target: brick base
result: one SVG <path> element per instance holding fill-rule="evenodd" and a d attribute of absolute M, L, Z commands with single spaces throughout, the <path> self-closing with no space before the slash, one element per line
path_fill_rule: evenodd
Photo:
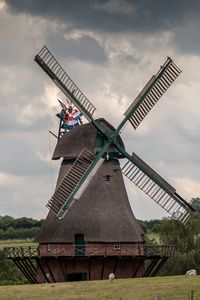
<path fill-rule="evenodd" d="M 109 273 L 114 273 L 116 278 L 126 278 L 139 277 L 143 275 L 144 269 L 144 262 L 142 258 L 127 257 L 74 257 L 70 258 L 62 257 L 45 257 L 38 259 L 37 274 L 37 280 L 39 283 L 50 282 L 76 281 L 81 280 L 95 280 L 108 279 Z"/>

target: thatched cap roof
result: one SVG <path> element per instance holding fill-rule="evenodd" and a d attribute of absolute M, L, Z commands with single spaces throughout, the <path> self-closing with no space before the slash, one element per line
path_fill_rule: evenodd
<path fill-rule="evenodd" d="M 84 234 L 85 240 L 87 242 L 121 242 L 143 242 L 143 233 L 135 217 L 132 212 L 127 195 L 120 167 L 118 161 L 105 161 L 92 180 L 82 197 L 73 204 L 70 210 L 66 215 L 62 221 L 58 220 L 54 214 L 50 211 L 43 225 L 38 239 L 40 243 L 74 243 L 75 234 Z M 64 161 L 61 167 L 58 181 L 58 185 L 70 167 L 69 161 Z M 109 181 L 105 180 L 109 177 Z"/>
<path fill-rule="evenodd" d="M 77 127 L 64 134 L 59 140 L 54 151 L 52 159 L 54 160 L 58 159 L 62 157 L 68 159 L 73 159 L 77 158 L 80 153 L 83 149 L 84 148 L 88 150 L 93 153 L 94 153 L 98 150 L 97 147 L 97 142 L 98 134 L 97 130 L 92 123 L 88 123 Z M 111 132 L 115 130 L 113 126 L 104 119 L 100 119 L 96 120 L 101 126 L 109 132 Z M 110 152 L 115 152 L 117 158 L 122 158 L 122 155 L 112 146 L 107 150 Z M 120 137 L 118 137 L 118 141 L 120 145 L 124 148 L 124 145 Z"/>

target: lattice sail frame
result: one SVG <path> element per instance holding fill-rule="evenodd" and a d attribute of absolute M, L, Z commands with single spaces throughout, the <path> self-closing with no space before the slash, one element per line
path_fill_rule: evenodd
<path fill-rule="evenodd" d="M 156 75 L 153 75 L 149 81 L 127 110 L 125 114 L 133 127 L 136 129 L 145 117 L 150 111 L 161 97 L 171 85 L 179 75 L 182 71 L 178 68 L 171 58 L 168 57 L 164 65 L 160 69 Z"/>
<path fill-rule="evenodd" d="M 86 118 L 90 121 L 92 116 L 94 113 L 96 109 L 94 106 L 77 86 L 68 75 L 61 66 L 46 46 L 44 46 L 39 53 L 35 56 L 35 60 L 42 68 L 51 78 L 54 82 L 70 100 L 77 108 L 81 110 Z"/>
<path fill-rule="evenodd" d="M 94 161 L 96 156 L 92 153 L 84 148 L 68 171 L 63 179 L 56 189 L 55 192 L 49 201 L 47 207 L 53 211 L 57 215 L 59 219 L 62 219 L 70 208 L 74 201 L 80 198 L 89 184 L 92 177 L 98 170 L 103 162 L 103 158 L 99 160 L 95 167 L 87 178 L 87 179 L 81 186 L 80 183 L 87 171 Z"/>
<path fill-rule="evenodd" d="M 129 160 L 121 169 L 123 174 L 153 200 L 164 209 L 175 219 L 185 224 L 189 220 L 192 207 L 189 207 L 187 202 L 179 195 L 177 194 L 175 189 L 165 180 L 157 173 L 143 161 L 133 152 L 132 157 L 135 163 Z"/>

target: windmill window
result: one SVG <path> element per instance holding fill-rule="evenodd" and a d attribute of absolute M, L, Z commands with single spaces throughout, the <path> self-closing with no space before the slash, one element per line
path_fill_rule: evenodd
<path fill-rule="evenodd" d="M 107 176 L 103 176 L 105 177 L 105 181 L 108 182 L 110 181 L 110 177 L 112 176 L 108 175 L 105 175 Z"/>
<path fill-rule="evenodd" d="M 75 237 L 75 255 L 78 256 L 84 256 L 85 254 L 85 246 L 84 235 L 82 234 L 76 234 Z"/>
<path fill-rule="evenodd" d="M 44 283 L 48 283 L 49 282 L 50 274 L 49 273 L 45 273 Z"/>
<path fill-rule="evenodd" d="M 114 246 L 114 250 L 121 250 L 121 244 L 119 243 L 115 243 Z"/>
<path fill-rule="evenodd" d="M 52 249 L 52 244 L 48 244 L 47 246 L 47 250 L 49 253 Z"/>

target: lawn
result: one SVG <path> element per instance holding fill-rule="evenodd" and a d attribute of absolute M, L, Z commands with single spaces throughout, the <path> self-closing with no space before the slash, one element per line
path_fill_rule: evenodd
<path fill-rule="evenodd" d="M 19 240 L 15 239 L 17 240 L 0 240 L 0 250 L 4 248 L 5 247 L 10 247 L 25 246 L 37 246 L 38 244 L 39 243 L 35 243 L 32 239 L 23 240 Z M 0 299 L 1 300 L 1 297 Z"/>
<path fill-rule="evenodd" d="M 40 300 L 38 299 L 47 300 L 104 300 L 152 300 L 156 299 L 163 300 L 189 300 L 189 294 L 193 289 L 194 293 L 194 300 L 200 299 L 200 276 L 174 276 L 170 277 L 140 278 L 115 280 L 111 283 L 109 280 L 99 281 L 91 281 L 67 283 L 57 283 L 37 285 L 11 286 L 0 286 L 0 299 L 3 300 Z"/>

